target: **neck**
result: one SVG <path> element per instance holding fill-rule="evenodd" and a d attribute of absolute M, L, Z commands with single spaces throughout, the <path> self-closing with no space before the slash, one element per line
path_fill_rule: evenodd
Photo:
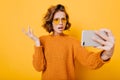
<path fill-rule="evenodd" d="M 57 33 L 53 32 L 53 36 L 61 36 L 65 34 L 63 33 Z"/>

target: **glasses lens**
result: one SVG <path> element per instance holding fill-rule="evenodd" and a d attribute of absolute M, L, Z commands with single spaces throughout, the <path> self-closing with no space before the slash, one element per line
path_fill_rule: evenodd
<path fill-rule="evenodd" d="M 60 19 L 63 24 L 67 23 L 66 22 L 66 18 L 61 18 L 63 19 L 55 18 L 57 19 L 53 19 L 53 23 L 57 25 L 60 23 Z"/>
<path fill-rule="evenodd" d="M 55 25 L 59 24 L 60 20 L 61 19 L 55 18 L 57 19 L 53 19 L 54 24 L 57 24 Z"/>
<path fill-rule="evenodd" d="M 66 18 L 62 18 L 62 23 L 65 24 L 66 22 Z"/>

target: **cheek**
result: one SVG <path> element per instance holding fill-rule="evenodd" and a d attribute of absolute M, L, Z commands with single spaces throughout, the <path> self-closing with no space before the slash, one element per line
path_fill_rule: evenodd
<path fill-rule="evenodd" d="M 56 30 L 57 29 L 57 25 L 54 25 L 53 23 L 53 30 Z"/>
<path fill-rule="evenodd" d="M 64 24 L 63 26 L 65 29 L 66 25 L 66 24 Z"/>
<path fill-rule="evenodd" d="M 52 22 L 52 26 L 54 27 L 57 26 L 57 25 Z"/>
<path fill-rule="evenodd" d="M 56 25 L 52 23 L 53 29 L 54 31 L 55 26 Z"/>

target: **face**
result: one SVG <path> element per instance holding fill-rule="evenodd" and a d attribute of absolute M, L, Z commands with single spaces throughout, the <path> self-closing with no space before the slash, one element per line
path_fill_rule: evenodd
<path fill-rule="evenodd" d="M 64 12 L 60 11 L 59 11 L 55 13 L 53 19 L 52 25 L 53 25 L 54 34 L 58 35 L 62 33 L 63 33 L 64 30 L 66 25 L 67 20 L 66 19 L 66 14 Z"/>

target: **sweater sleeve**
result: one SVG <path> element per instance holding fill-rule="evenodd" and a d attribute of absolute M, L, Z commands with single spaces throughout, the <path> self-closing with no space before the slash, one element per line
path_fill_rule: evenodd
<path fill-rule="evenodd" d="M 100 56 L 101 56 L 101 53 L 102 51 L 96 53 L 92 52 L 88 52 L 84 47 L 80 46 L 80 44 L 79 43 L 75 43 L 74 47 L 74 51 L 75 59 L 79 61 L 77 62 L 79 62 L 84 66 L 91 69 L 96 69 L 101 67 L 101 66 L 106 62 L 102 60 Z"/>
<path fill-rule="evenodd" d="M 36 70 L 40 72 L 41 71 L 45 70 L 45 57 L 43 51 L 43 46 L 42 45 L 39 47 L 34 46 L 34 49 L 35 51 L 33 55 L 33 66 Z"/>

